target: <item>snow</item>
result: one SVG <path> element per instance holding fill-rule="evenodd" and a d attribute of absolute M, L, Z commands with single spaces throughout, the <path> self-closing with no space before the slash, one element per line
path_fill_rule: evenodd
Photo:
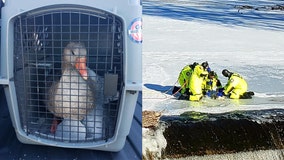
<path fill-rule="evenodd" d="M 143 110 L 152 110 L 161 111 L 165 114 L 179 114 L 185 111 L 222 112 L 237 110 L 245 110 L 275 108 L 283 108 L 284 96 L 284 15 L 284 11 L 259 10 L 249 9 L 238 10 L 236 6 L 249 5 L 255 8 L 265 8 L 262 6 L 272 6 L 276 4 L 284 4 L 284 1 L 253 0 L 255 1 L 235 0 L 228 1 L 222 0 L 201 1 L 193 0 L 189 1 L 185 0 L 162 0 L 160 1 L 148 0 L 143 2 L 143 91 Z M 179 85 L 176 83 L 180 70 L 186 65 L 195 62 L 201 63 L 208 60 L 211 69 L 217 72 L 222 83 L 225 84 L 227 80 L 221 75 L 221 70 L 226 69 L 239 73 L 248 81 L 249 89 L 257 94 L 252 100 L 240 100 L 235 103 L 231 100 L 218 100 L 211 105 L 211 100 L 206 100 L 202 103 L 176 100 L 169 91 L 173 85 Z"/>

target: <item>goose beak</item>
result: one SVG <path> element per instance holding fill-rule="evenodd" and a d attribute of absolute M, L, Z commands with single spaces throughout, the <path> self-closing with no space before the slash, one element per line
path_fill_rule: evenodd
<path fill-rule="evenodd" d="M 82 58 L 76 58 L 76 63 L 75 65 L 76 69 L 77 69 L 84 80 L 87 80 L 88 76 L 86 64 L 86 58 L 84 57 Z"/>

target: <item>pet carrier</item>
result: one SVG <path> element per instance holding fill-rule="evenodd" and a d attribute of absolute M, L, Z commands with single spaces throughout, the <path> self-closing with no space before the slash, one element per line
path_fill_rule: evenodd
<path fill-rule="evenodd" d="M 18 138 L 22 143 L 72 148 L 80 148 L 111 151 L 119 151 L 124 146 L 126 138 L 129 132 L 137 99 L 142 83 L 141 45 L 142 41 L 141 31 L 142 27 L 142 6 L 140 0 L 86 0 L 82 1 L 74 0 L 43 0 L 39 1 L 29 0 L 8 0 L 2 9 L 1 30 L 1 66 L 0 83 L 4 87 L 11 117 Z"/>

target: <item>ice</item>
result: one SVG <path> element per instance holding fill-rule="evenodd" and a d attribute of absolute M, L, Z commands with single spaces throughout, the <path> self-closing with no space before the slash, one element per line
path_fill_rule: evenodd
<path fill-rule="evenodd" d="M 161 157 L 162 155 L 161 156 L 162 151 L 166 148 L 167 143 L 166 140 L 163 135 L 164 127 L 166 126 L 162 125 L 157 130 L 153 130 L 145 128 L 142 129 L 143 135 L 142 139 L 143 141 L 142 145 L 143 151 L 144 151 L 148 150 L 152 152 L 153 155 L 154 153 L 156 157 Z"/>
<path fill-rule="evenodd" d="M 276 102 L 267 98 L 283 94 L 284 88 L 284 66 L 283 62 L 284 58 L 284 32 L 283 21 L 280 21 L 279 16 L 271 12 L 261 13 L 255 11 L 264 23 L 279 24 L 279 30 L 275 30 L 275 26 L 259 28 L 258 21 L 252 19 L 248 22 L 244 14 L 238 14 L 236 10 L 230 11 L 235 13 L 224 17 L 223 23 L 232 23 L 230 26 L 222 24 L 216 23 L 215 15 L 211 15 L 202 8 L 211 9 L 214 14 L 218 9 L 218 14 L 227 14 L 225 7 L 221 5 L 212 5 L 221 3 L 228 4 L 224 1 L 213 1 L 187 1 L 186 4 L 199 4 L 197 8 L 186 7 L 182 7 L 179 1 L 148 1 L 144 7 L 145 13 L 143 17 L 144 26 L 143 31 L 144 36 L 143 53 L 143 110 L 148 110 L 163 111 L 169 114 L 174 114 L 191 109 L 196 110 L 202 110 L 194 107 L 194 103 L 186 102 L 178 102 L 174 97 L 159 90 L 152 86 L 169 87 L 179 84 L 176 83 L 179 72 L 186 65 L 195 62 L 199 62 L 208 61 L 212 70 L 215 70 L 224 86 L 228 80 L 220 74 L 224 68 L 240 73 L 247 81 L 250 89 L 256 93 L 256 100 L 261 100 L 261 103 L 250 104 L 241 103 L 224 107 L 212 107 L 199 105 L 204 111 L 213 112 L 223 112 L 242 109 L 273 108 L 282 108 L 281 101 L 284 97 L 278 97 Z M 187 15 L 179 9 L 195 9 L 196 14 Z M 227 22 L 228 18 L 236 17 L 245 24 L 232 24 L 234 20 Z M 167 8 L 156 15 L 150 11 L 157 9 L 162 9 Z M 262 1 L 258 3 L 252 3 L 249 5 L 262 5 L 267 3 L 272 4 L 272 3 Z M 240 1 L 230 1 L 231 5 Z M 170 14 L 176 10 L 175 16 Z M 241 4 L 247 3 L 243 0 Z M 179 18 L 176 14 L 180 14 Z M 254 14 L 250 12 L 249 15 Z M 191 17 L 194 19 L 187 19 Z M 168 13 L 162 13 L 163 11 Z"/>

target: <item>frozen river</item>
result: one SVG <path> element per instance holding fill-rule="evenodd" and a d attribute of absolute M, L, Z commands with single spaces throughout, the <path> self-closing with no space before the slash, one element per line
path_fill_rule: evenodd
<path fill-rule="evenodd" d="M 277 4 L 284 4 L 284 1 L 219 1 L 184 1 L 172 0 L 156 1 L 144 1 L 143 24 L 143 84 L 143 110 L 152 110 L 161 111 L 165 114 L 178 114 L 189 110 L 205 112 L 223 112 L 235 110 L 249 110 L 271 108 L 283 108 L 284 94 L 284 10 L 271 10 L 271 7 Z M 221 70 L 226 69 L 239 73 L 247 80 L 250 90 L 256 93 L 254 98 L 250 100 L 241 100 L 237 101 L 227 100 L 221 100 L 212 102 L 212 100 L 203 100 L 203 102 L 198 102 L 178 101 L 167 92 L 176 83 L 179 72 L 186 65 L 195 62 L 201 63 L 208 60 L 211 69 L 217 72 L 222 83 L 226 84 L 226 80 L 221 74 Z M 248 9 L 240 8 L 244 6 L 250 6 Z"/>
<path fill-rule="evenodd" d="M 213 0 L 145 0 L 143 8 L 143 110 L 152 110 L 162 112 L 163 115 L 178 115 L 185 112 L 190 111 L 217 113 L 229 112 L 239 110 L 256 110 L 271 109 L 275 108 L 284 109 L 284 10 L 272 10 L 275 6 L 284 4 L 283 0 Z M 246 100 L 218 100 L 204 99 L 200 102 L 179 101 L 171 95 L 171 87 L 178 84 L 176 83 L 180 70 L 186 65 L 195 62 L 201 63 L 208 60 L 211 69 L 217 72 L 223 85 L 228 81 L 221 74 L 221 70 L 226 69 L 239 73 L 247 80 L 250 91 L 254 91 L 256 95 L 252 99 Z M 279 160 L 283 158 L 283 150 L 266 150 L 233 154 L 198 157 L 190 157 L 190 159 L 254 159 L 261 160 L 272 159 Z M 151 130 L 143 128 L 143 148 L 144 154 L 147 147 L 154 155 L 161 156 L 161 150 L 167 146 L 162 129 L 156 130 L 154 134 Z"/>

